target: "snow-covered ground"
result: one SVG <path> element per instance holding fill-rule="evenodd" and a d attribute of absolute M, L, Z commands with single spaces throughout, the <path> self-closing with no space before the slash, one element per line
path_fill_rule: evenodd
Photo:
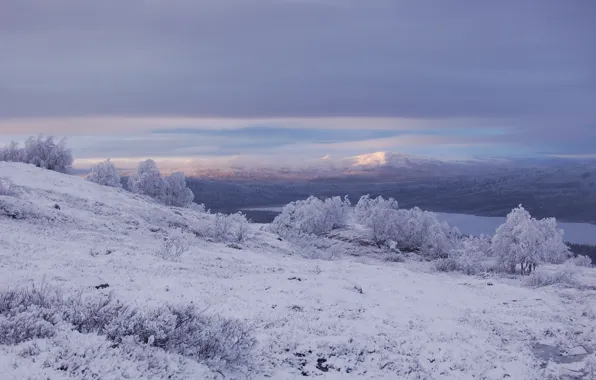
<path fill-rule="evenodd" d="M 492 235 L 501 224 L 505 222 L 506 217 L 489 217 L 466 214 L 448 213 L 437 212 L 437 218 L 442 221 L 445 221 L 451 225 L 456 226 L 462 233 L 474 235 Z M 580 244 L 596 245 L 596 225 L 587 223 L 558 222 L 558 226 L 565 231 L 565 241 Z M 260 207 L 248 208 L 246 210 L 270 211 L 277 212 L 281 212 L 284 206 L 264 206 Z"/>
<path fill-rule="evenodd" d="M 257 340 L 252 367 L 243 374 L 222 372 L 227 378 L 286 379 L 313 377 L 324 379 L 549 379 L 563 379 L 563 372 L 589 379 L 586 367 L 594 354 L 576 355 L 565 364 L 546 363 L 546 353 L 538 354 L 533 346 L 592 351 L 596 344 L 596 269 L 578 268 L 577 285 L 528 288 L 517 278 L 484 278 L 433 272 L 427 263 L 388 263 L 366 255 L 338 257 L 332 260 L 308 260 L 295 253 L 295 248 L 258 225 L 251 226 L 251 239 L 235 248 L 201 237 L 213 224 L 213 216 L 186 209 L 168 208 L 122 190 L 98 186 L 85 180 L 24 165 L 0 162 L 0 178 L 9 178 L 15 186 L 16 196 L 0 196 L 0 206 L 24 213 L 16 219 L 0 211 L 0 289 L 43 282 L 72 291 L 83 289 L 91 293 L 113 293 L 117 299 L 142 308 L 161 304 L 192 302 L 208 312 L 244 320 L 252 327 Z M 154 368 L 151 377 L 141 355 L 127 355 L 122 349 L 103 344 L 100 337 L 71 332 L 62 339 L 39 339 L 33 351 L 30 343 L 0 346 L 0 379 L 76 379 L 165 378 L 172 373 Z M 168 261 L 154 254 L 174 227 L 193 232 L 190 250 L 177 261 Z M 181 367 L 176 378 L 221 378 L 221 373 L 173 354 L 164 354 L 165 368 Z M 87 370 L 74 375 L 65 370 L 60 361 L 66 350 L 77 350 L 90 363 Z M 95 289 L 99 284 L 110 284 L 106 289 Z"/>

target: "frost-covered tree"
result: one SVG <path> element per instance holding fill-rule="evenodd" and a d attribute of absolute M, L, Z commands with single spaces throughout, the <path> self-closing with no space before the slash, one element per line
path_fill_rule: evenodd
<path fill-rule="evenodd" d="M 323 235 L 334 229 L 339 228 L 345 225 L 347 221 L 350 203 L 346 196 L 343 200 L 339 197 L 328 198 L 325 200 L 312 196 L 304 200 L 296 201 L 286 205 L 282 211 L 271 224 L 271 228 L 275 232 L 283 235 L 289 231 L 296 231 L 303 234 Z"/>
<path fill-rule="evenodd" d="M 149 159 L 140 163 L 135 173 L 130 176 L 128 180 L 128 187 L 131 192 L 138 194 L 147 195 L 163 203 L 166 198 L 167 190 L 169 185 L 166 179 L 161 176 L 158 166 L 153 160 Z"/>
<path fill-rule="evenodd" d="M 153 160 L 149 159 L 140 163 L 136 172 L 129 177 L 128 184 L 129 190 L 134 193 L 146 195 L 151 197 L 168 206 L 181 207 L 190 207 L 194 198 L 194 194 L 187 186 L 185 176 L 183 172 L 177 172 L 167 177 L 162 177 L 156 163 Z"/>
<path fill-rule="evenodd" d="M 541 261 L 556 264 L 562 263 L 570 257 L 571 255 L 569 248 L 564 242 L 564 230 L 557 228 L 557 223 L 555 218 L 544 218 L 546 219 L 537 220 L 538 228 L 540 234 L 544 239 L 541 251 Z"/>
<path fill-rule="evenodd" d="M 187 187 L 186 181 L 184 173 L 180 172 L 176 172 L 166 178 L 168 186 L 167 185 L 164 202 L 166 205 L 178 207 L 189 207 L 193 204 L 194 195 L 192 191 Z"/>
<path fill-rule="evenodd" d="M 399 214 L 397 213 L 398 207 L 398 203 L 393 198 L 385 199 L 381 196 L 371 199 L 369 195 L 363 195 L 360 199 L 355 208 L 355 216 L 360 223 L 369 228 L 371 238 L 376 245 L 380 247 L 390 240 L 397 240 L 398 224 Z"/>
<path fill-rule="evenodd" d="M 20 148 L 18 143 L 13 141 L 5 147 L 0 149 L 0 161 L 15 162 L 24 162 L 25 157 L 24 156 L 24 150 Z"/>
<path fill-rule="evenodd" d="M 535 219 L 520 205 L 509 213 L 505 222 L 497 230 L 492 240 L 492 250 L 499 264 L 508 269 L 510 273 L 515 273 L 518 264 L 522 274 L 530 274 L 538 264 L 546 262 L 559 263 L 569 256 L 569 250 L 563 240 L 563 231 L 557 228 L 555 219 L 551 218 L 540 220 Z"/>
<path fill-rule="evenodd" d="M 122 187 L 121 182 L 121 178 L 114 164 L 108 159 L 104 161 L 97 164 L 91 168 L 91 173 L 85 178 L 89 181 L 105 186 L 120 188 Z"/>
<path fill-rule="evenodd" d="M 355 208 L 355 214 L 357 219 L 362 223 L 366 223 L 367 219 L 371 217 L 377 210 L 381 209 L 398 210 L 398 202 L 392 198 L 384 199 L 381 195 L 373 199 L 372 200 L 368 194 L 361 197 L 357 204 Z"/>
<path fill-rule="evenodd" d="M 26 142 L 24 148 L 19 148 L 18 143 L 13 142 L 0 150 L 0 161 L 22 162 L 34 165 L 41 168 L 62 172 L 66 172 L 72 167 L 73 159 L 71 150 L 66 147 L 67 140 L 64 138 L 57 142 L 53 136 L 44 137 L 42 134 L 37 137 L 30 137 Z"/>
<path fill-rule="evenodd" d="M 72 167 L 73 159 L 71 150 L 66 147 L 67 141 L 65 137 L 58 142 L 55 141 L 53 136 L 44 137 L 43 135 L 39 135 L 37 138 L 31 137 L 25 142 L 25 156 L 26 162 L 34 165 L 43 168 L 60 172 L 65 172 Z"/>

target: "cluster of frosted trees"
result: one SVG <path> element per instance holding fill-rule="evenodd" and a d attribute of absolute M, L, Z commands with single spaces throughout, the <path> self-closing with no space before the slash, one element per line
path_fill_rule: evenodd
<path fill-rule="evenodd" d="M 443 256 L 453 249 L 455 241 L 459 235 L 457 229 L 450 227 L 447 223 L 438 221 L 435 214 L 418 208 L 408 209 L 399 209 L 397 201 L 391 198 L 385 199 L 380 196 L 372 200 L 368 195 L 364 195 L 359 201 L 355 209 L 355 216 L 359 222 L 369 228 L 372 240 L 380 247 L 392 241 L 398 249 L 406 251 L 415 251 L 431 258 L 437 258 Z"/>
<path fill-rule="evenodd" d="M 352 214 L 358 224 L 365 226 L 371 240 L 379 247 L 393 247 L 403 252 L 414 252 L 427 259 L 437 260 L 437 267 L 443 270 L 458 270 L 468 274 L 474 274 L 487 269 L 485 265 L 488 259 L 504 270 L 514 273 L 519 269 L 522 274 L 530 274 L 537 265 L 544 263 L 561 263 L 570 257 L 569 250 L 563 239 L 563 231 L 558 228 L 554 217 L 540 220 L 535 219 L 522 207 L 515 208 L 508 216 L 506 222 L 500 226 L 493 237 L 484 236 L 474 237 L 462 235 L 458 230 L 438 220 L 435 214 L 418 208 L 408 209 L 399 209 L 397 201 L 380 197 L 374 198 L 364 195 L 352 210 L 348 198 L 333 197 L 322 200 L 315 197 L 289 203 L 271 224 L 272 231 L 286 237 L 324 236 L 333 230 L 345 226 Z"/>
<path fill-rule="evenodd" d="M 190 207 L 194 198 L 192 191 L 187 187 L 184 173 L 180 172 L 173 173 L 169 176 L 162 176 L 157 165 L 154 161 L 149 159 L 140 163 L 136 171 L 128 178 L 128 187 L 131 192 L 148 196 L 155 199 L 168 206 L 183 207 Z M 109 159 L 94 166 L 86 179 L 101 185 L 121 188 L 121 180 L 120 175 L 112 162 Z"/>
<path fill-rule="evenodd" d="M 37 137 L 30 137 L 25 143 L 24 147 L 20 147 L 19 143 L 13 141 L 8 145 L 0 149 L 0 161 L 17 162 L 21 162 L 31 164 L 41 168 L 62 172 L 66 172 L 72 167 L 73 161 L 71 150 L 66 147 L 66 139 L 64 138 L 57 142 L 54 136 L 44 137 L 42 134 Z"/>

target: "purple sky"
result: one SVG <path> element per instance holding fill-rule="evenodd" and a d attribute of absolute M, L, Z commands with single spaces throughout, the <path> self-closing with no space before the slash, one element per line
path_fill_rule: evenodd
<path fill-rule="evenodd" d="M 596 2 L 589 0 L 504 0 L 500 1 L 354 0 L 1 0 L 0 9 L 0 143 L 40 132 L 69 136 L 78 158 L 126 157 L 202 157 L 261 156 L 267 160 L 281 156 L 354 155 L 382 150 L 448 157 L 497 156 L 596 155 Z"/>

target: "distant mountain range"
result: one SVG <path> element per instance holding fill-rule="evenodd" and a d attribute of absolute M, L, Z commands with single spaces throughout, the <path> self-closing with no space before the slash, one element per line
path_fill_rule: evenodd
<path fill-rule="evenodd" d="M 245 165 L 235 161 L 227 168 L 198 168 L 192 172 L 192 176 L 217 179 L 259 179 L 304 179 L 333 178 L 349 176 L 373 176 L 377 177 L 406 175 L 411 176 L 426 175 L 443 175 L 447 172 L 454 174 L 466 172 L 475 167 L 487 165 L 493 165 L 503 162 L 495 160 L 481 161 L 477 160 L 457 161 L 449 161 L 391 152 L 375 152 L 375 153 L 336 158 L 327 156 L 317 160 L 304 161 L 300 164 L 281 166 L 276 166 L 274 162 L 259 166 Z"/>

